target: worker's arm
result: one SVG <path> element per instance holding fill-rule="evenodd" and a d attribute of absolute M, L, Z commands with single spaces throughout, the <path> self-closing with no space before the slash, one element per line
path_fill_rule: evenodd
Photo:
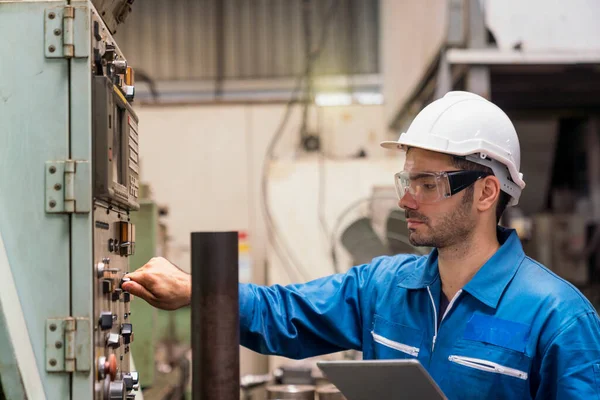
<path fill-rule="evenodd" d="M 281 355 L 290 358 L 302 358 L 349 349 L 362 349 L 362 319 L 361 312 L 364 308 L 361 302 L 368 302 L 370 296 L 364 294 L 368 282 L 379 263 L 375 263 L 352 268 L 347 273 L 334 275 L 303 284 L 284 286 L 277 285 L 268 287 L 240 283 L 239 290 L 241 337 L 241 344 L 260 353 Z M 145 300 L 155 307 L 168 310 L 172 310 L 191 304 L 191 276 L 181 270 L 165 259 L 159 257 L 151 260 L 145 265 L 127 276 L 131 280 L 123 283 L 122 288 Z"/>
<path fill-rule="evenodd" d="M 561 328 L 547 346 L 541 362 L 540 375 L 540 384 L 535 398 L 542 399 L 593 399 L 600 398 L 600 323 L 597 314 L 591 311 L 575 317 Z"/>
<path fill-rule="evenodd" d="M 345 274 L 339 274 L 315 280 L 304 284 L 284 286 L 276 285 L 267 287 L 250 284 L 240 284 L 239 290 L 240 304 L 241 344 L 262 354 L 274 354 L 297 359 L 349 349 L 362 350 L 361 290 L 368 278 L 370 266 L 365 265 L 353 268 Z"/>
<path fill-rule="evenodd" d="M 361 294 L 376 265 L 363 265 L 352 269 L 344 274 L 339 274 L 319 279 L 305 284 L 267 287 L 250 284 L 239 284 L 241 344 L 258 352 L 266 354 L 277 354 L 292 358 L 301 358 L 348 349 L 361 349 L 362 339 L 361 301 L 367 301 Z M 154 258 L 145 265 L 134 272 L 127 275 L 131 280 L 122 284 L 123 289 L 161 309 L 173 310 L 191 303 L 191 276 L 178 268 L 163 258 Z"/>

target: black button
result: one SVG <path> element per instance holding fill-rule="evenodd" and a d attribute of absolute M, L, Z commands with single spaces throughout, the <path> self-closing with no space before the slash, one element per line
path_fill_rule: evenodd
<path fill-rule="evenodd" d="M 123 376 L 123 380 L 127 391 L 131 391 L 132 390 L 134 385 L 133 381 L 133 377 L 130 375 L 128 374 Z"/>
<path fill-rule="evenodd" d="M 131 342 L 132 330 L 132 324 L 128 323 L 124 323 L 121 327 L 121 336 L 122 334 L 124 344 L 128 344 Z"/>
<path fill-rule="evenodd" d="M 108 330 L 112 328 L 113 324 L 113 317 L 111 312 L 102 312 L 99 321 L 99 323 L 101 330 Z"/>
<path fill-rule="evenodd" d="M 118 288 L 115 288 L 112 294 L 112 301 L 118 301 L 122 292 L 122 289 Z"/>
<path fill-rule="evenodd" d="M 125 291 L 124 293 L 123 291 L 123 301 L 126 302 L 130 302 L 131 296 L 129 292 Z"/>
<path fill-rule="evenodd" d="M 131 280 L 130 278 L 123 277 L 125 278 L 122 278 L 120 282 L 119 287 L 122 288 L 123 283 L 128 282 L 132 281 Z"/>
<path fill-rule="evenodd" d="M 102 282 L 102 289 L 104 294 L 108 294 L 112 292 L 112 280 L 110 279 L 104 279 Z"/>

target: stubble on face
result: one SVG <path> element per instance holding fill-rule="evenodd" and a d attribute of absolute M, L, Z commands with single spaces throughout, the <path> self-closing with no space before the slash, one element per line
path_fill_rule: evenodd
<path fill-rule="evenodd" d="M 414 246 L 434 247 L 439 249 L 455 245 L 462 242 L 466 242 L 468 238 L 475 226 L 475 220 L 470 214 L 473 202 L 473 194 L 471 190 L 466 190 L 458 207 L 444 215 L 434 223 L 426 216 L 413 210 L 405 210 L 406 219 L 414 219 L 424 223 L 417 229 L 410 229 L 409 241 Z"/>

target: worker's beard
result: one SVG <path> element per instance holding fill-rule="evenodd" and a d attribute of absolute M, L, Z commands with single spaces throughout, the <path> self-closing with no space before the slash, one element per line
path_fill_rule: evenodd
<path fill-rule="evenodd" d="M 409 242 L 414 246 L 434 247 L 439 249 L 452 246 L 458 243 L 465 242 L 469 237 L 475 226 L 475 220 L 471 214 L 471 210 L 473 201 L 473 193 L 465 192 L 463 199 L 457 209 L 453 210 L 441 218 L 433 226 L 429 219 L 425 216 L 410 210 L 406 210 L 406 218 L 415 219 L 424 222 L 416 229 L 410 229 Z"/>

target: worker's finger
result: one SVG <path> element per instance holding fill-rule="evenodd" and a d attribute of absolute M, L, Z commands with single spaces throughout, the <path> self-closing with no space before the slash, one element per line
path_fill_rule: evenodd
<path fill-rule="evenodd" d="M 123 277 L 128 278 L 132 281 L 136 282 L 145 287 L 151 289 L 153 282 L 152 275 L 147 273 L 143 270 L 136 270 L 136 271 L 129 273 Z"/>
<path fill-rule="evenodd" d="M 122 285 L 122 289 L 129 292 L 135 296 L 139 297 L 150 303 L 156 302 L 156 297 L 149 291 L 143 286 L 137 282 L 133 281 L 124 282 Z"/>

